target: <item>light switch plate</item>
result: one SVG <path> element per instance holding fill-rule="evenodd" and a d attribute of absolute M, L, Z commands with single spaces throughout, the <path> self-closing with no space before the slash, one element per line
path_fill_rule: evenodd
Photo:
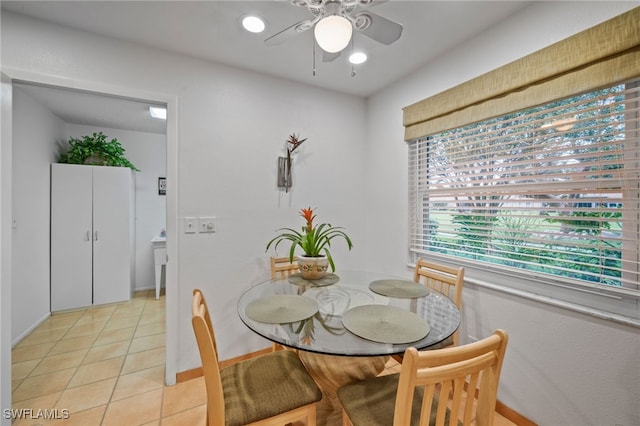
<path fill-rule="evenodd" d="M 186 217 L 184 218 L 183 227 L 183 232 L 186 234 L 192 233 L 196 233 L 197 231 L 197 218 L 195 217 Z"/>
<path fill-rule="evenodd" d="M 199 232 L 202 233 L 211 233 L 215 232 L 215 217 L 200 217 L 199 220 Z"/>

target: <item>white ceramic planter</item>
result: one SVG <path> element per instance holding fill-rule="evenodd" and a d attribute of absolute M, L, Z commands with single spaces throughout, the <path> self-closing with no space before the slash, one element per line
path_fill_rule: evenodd
<path fill-rule="evenodd" d="M 298 257 L 298 263 L 301 274 L 303 278 L 310 280 L 316 280 L 321 278 L 325 276 L 327 272 L 329 265 L 328 260 L 326 256 L 308 257 L 303 255 Z"/>

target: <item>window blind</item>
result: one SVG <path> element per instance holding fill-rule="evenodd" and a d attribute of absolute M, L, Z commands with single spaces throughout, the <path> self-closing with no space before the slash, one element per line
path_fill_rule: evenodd
<path fill-rule="evenodd" d="M 403 111 L 403 123 L 405 127 L 405 140 L 409 141 L 442 131 L 572 95 L 626 81 L 640 75 L 640 6 L 623 14 L 469 81 L 405 107 Z"/>
<path fill-rule="evenodd" d="M 640 79 L 581 94 L 435 134 L 409 143 L 410 250 L 415 257 L 434 255 L 458 259 L 469 264 L 517 272 L 526 271 L 539 279 L 590 289 L 606 288 L 624 296 L 640 295 L 639 281 L 640 255 Z"/>

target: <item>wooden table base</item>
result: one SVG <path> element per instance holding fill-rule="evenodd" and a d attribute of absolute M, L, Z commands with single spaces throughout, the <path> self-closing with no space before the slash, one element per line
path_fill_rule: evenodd
<path fill-rule="evenodd" d="M 338 426 L 342 424 L 342 407 L 337 397 L 337 390 L 343 385 L 376 376 L 382 372 L 389 357 L 385 356 L 375 357 L 356 357 L 324 355 L 303 351 L 299 351 L 299 356 L 311 375 L 318 384 L 322 391 L 323 397 L 317 408 L 317 426 Z"/>

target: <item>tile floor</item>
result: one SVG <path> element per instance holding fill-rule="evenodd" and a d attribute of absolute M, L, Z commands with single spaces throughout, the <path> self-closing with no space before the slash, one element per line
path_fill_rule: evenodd
<path fill-rule="evenodd" d="M 206 425 L 206 391 L 202 377 L 172 386 L 164 386 L 165 334 L 165 297 L 156 300 L 154 291 L 137 292 L 131 302 L 90 308 L 86 310 L 55 314 L 41 324 L 12 350 L 12 410 L 27 409 L 23 412 L 28 418 L 14 419 L 14 426 L 47 424 L 88 426 L 95 425 Z M 64 410 L 68 410 L 68 419 L 44 420 L 44 413 L 37 410 L 46 410 L 61 417 L 66 417 Z"/>
<path fill-rule="evenodd" d="M 206 390 L 202 377 L 171 386 L 164 386 L 165 334 L 165 296 L 156 301 L 154 291 L 137 292 L 130 302 L 53 315 L 41 324 L 12 350 L 12 410 L 21 410 L 26 417 L 14 419 L 13 426 L 34 425 L 79 426 L 108 425 L 124 426 L 145 425 L 161 425 L 206 426 Z M 399 365 L 391 359 L 382 375 L 399 371 Z M 66 419 L 45 420 L 41 410 L 45 410 Z M 497 414 L 496 426 L 515 425 Z"/>

